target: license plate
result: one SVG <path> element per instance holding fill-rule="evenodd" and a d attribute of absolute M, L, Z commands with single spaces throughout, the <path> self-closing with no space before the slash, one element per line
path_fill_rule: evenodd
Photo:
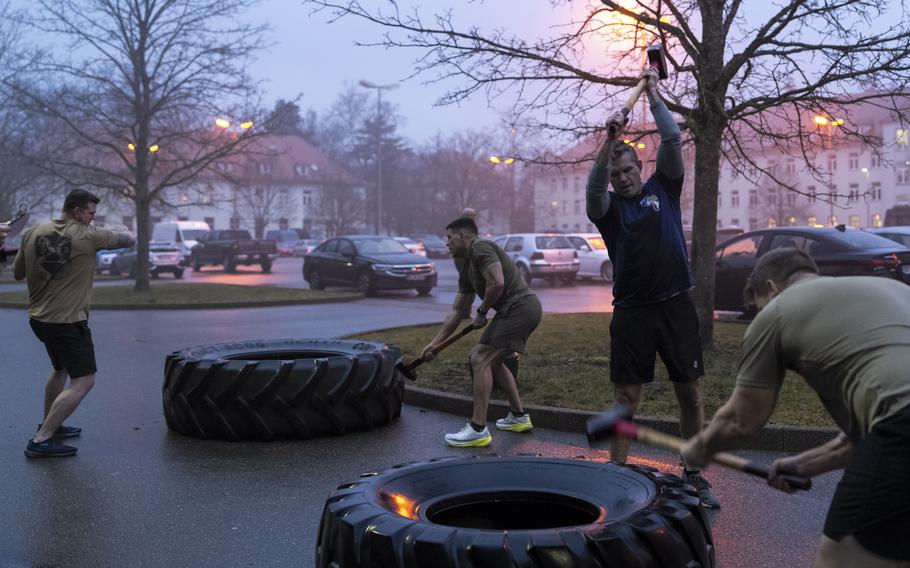
<path fill-rule="evenodd" d="M 422 280 L 426 277 L 423 275 L 418 274 L 414 274 L 412 275 L 408 275 L 406 276 L 406 280 L 411 281 L 417 281 Z"/>
<path fill-rule="evenodd" d="M 905 275 L 910 275 L 910 264 L 906 264 L 908 265 L 902 265 L 902 273 Z"/>

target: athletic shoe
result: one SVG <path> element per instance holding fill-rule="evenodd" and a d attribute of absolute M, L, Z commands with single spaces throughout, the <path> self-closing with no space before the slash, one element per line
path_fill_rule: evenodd
<path fill-rule="evenodd" d="M 461 430 L 455 433 L 446 434 L 445 439 L 448 445 L 455 447 L 483 447 L 487 446 L 491 443 L 492 437 L 486 425 L 483 430 L 479 432 L 475 430 L 469 421 Z"/>
<path fill-rule="evenodd" d="M 506 417 L 496 421 L 496 428 L 500 430 L 516 432 L 525 432 L 530 431 L 533 427 L 529 414 L 525 413 L 522 417 L 516 417 L 513 412 L 510 411 Z"/>
<path fill-rule="evenodd" d="M 692 473 L 684 472 L 684 479 L 693 486 L 697 491 L 703 507 L 715 509 L 720 508 L 720 502 L 711 490 L 711 484 L 699 473 Z"/>
<path fill-rule="evenodd" d="M 52 438 L 40 443 L 36 443 L 30 439 L 24 452 L 27 457 L 31 458 L 54 457 L 64 457 L 76 455 L 77 448 L 57 443 Z"/>
<path fill-rule="evenodd" d="M 62 438 L 68 438 L 77 437 L 81 435 L 82 429 L 78 427 L 73 427 L 62 425 L 56 429 L 53 435 L 53 438 L 61 439 Z M 38 424 L 38 429 L 39 431 L 43 424 Z"/>

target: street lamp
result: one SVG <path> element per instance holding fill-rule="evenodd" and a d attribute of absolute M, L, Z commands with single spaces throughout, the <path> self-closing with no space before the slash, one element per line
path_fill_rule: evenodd
<path fill-rule="evenodd" d="M 366 80 L 359 80 L 360 86 L 370 89 L 375 89 L 377 94 L 377 111 L 376 115 L 377 123 L 377 188 L 376 233 L 381 234 L 382 218 L 382 133 L 378 129 L 380 125 L 381 111 L 381 99 L 382 91 L 396 89 L 399 85 L 395 83 L 384 85 L 379 85 Z"/>

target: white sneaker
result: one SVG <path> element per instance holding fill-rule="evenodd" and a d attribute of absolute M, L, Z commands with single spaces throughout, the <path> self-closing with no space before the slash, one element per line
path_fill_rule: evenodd
<path fill-rule="evenodd" d="M 461 430 L 455 433 L 446 434 L 445 439 L 448 445 L 455 447 L 484 447 L 489 445 L 492 441 L 492 437 L 486 425 L 483 430 L 477 433 L 469 421 Z"/>
<path fill-rule="evenodd" d="M 522 417 L 517 417 L 510 411 L 506 417 L 496 421 L 496 427 L 500 430 L 516 432 L 523 432 L 530 431 L 533 427 L 529 414 L 525 413 Z"/>

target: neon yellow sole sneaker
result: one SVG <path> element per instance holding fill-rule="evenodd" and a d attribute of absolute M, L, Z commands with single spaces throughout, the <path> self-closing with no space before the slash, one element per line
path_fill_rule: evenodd
<path fill-rule="evenodd" d="M 520 417 L 517 417 L 510 411 L 506 418 L 496 420 L 496 426 L 499 430 L 515 432 L 525 432 L 530 431 L 533 427 L 530 417 L 527 413 Z"/>
<path fill-rule="evenodd" d="M 469 422 L 458 432 L 445 435 L 445 439 L 448 445 L 455 447 L 484 447 L 489 445 L 492 441 L 492 437 L 487 427 L 478 433 Z"/>

